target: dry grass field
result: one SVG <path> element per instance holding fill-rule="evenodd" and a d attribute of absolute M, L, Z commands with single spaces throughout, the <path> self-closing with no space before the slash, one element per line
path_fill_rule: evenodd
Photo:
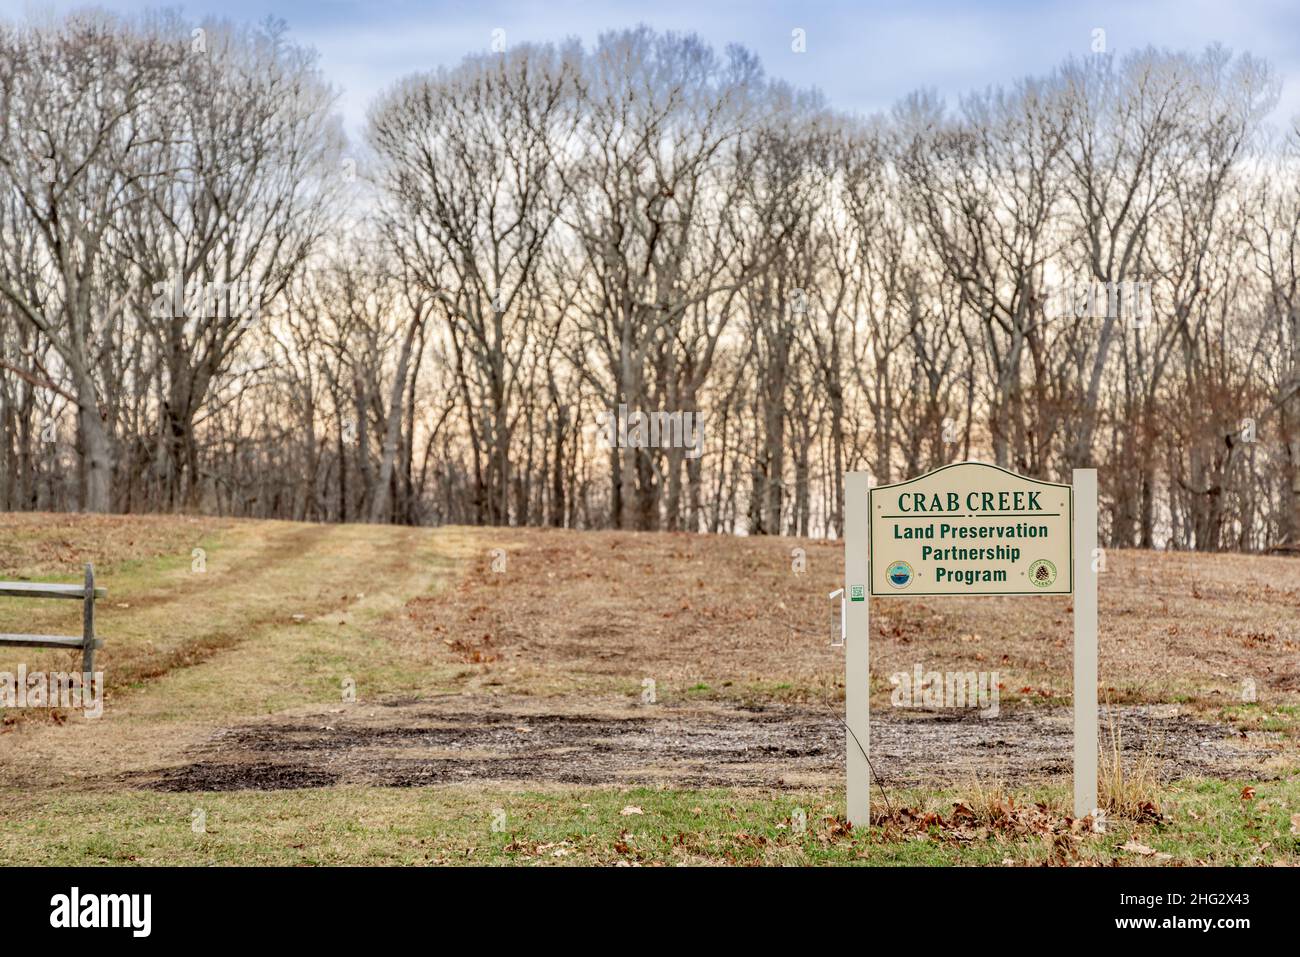
<path fill-rule="evenodd" d="M 878 822 L 855 832 L 843 823 L 843 650 L 829 645 L 843 558 L 839 543 L 644 533 L 326 525 L 199 519 L 0 514 L 0 579 L 75 580 L 87 560 L 110 592 L 98 611 L 106 694 L 102 719 L 55 708 L 6 709 L 0 722 L 0 861 L 37 863 L 1149 863 L 1297 863 L 1300 859 L 1300 560 L 1279 557 L 1112 552 L 1100 583 L 1105 823 L 1069 819 L 1071 623 L 1068 597 L 876 601 L 872 620 L 872 742 Z M 893 707 L 890 674 L 922 670 L 997 672 L 998 716 Z M 75 632 L 77 605 L 0 599 L 0 631 Z M 75 668 L 71 653 L 4 648 L 0 671 Z M 793 548 L 806 551 L 806 572 L 793 570 Z"/>

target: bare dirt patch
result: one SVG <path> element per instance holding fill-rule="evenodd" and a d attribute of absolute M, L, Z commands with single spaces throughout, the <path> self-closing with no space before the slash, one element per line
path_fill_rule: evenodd
<path fill-rule="evenodd" d="M 546 712 L 537 701 L 450 695 L 435 701 L 318 712 L 219 731 L 186 765 L 132 778 L 138 786 L 172 792 L 302 788 L 342 783 L 402 787 L 485 781 L 593 786 L 661 784 L 679 787 L 798 787 L 835 785 L 843 779 L 844 728 L 833 710 L 783 705 L 637 706 L 612 700 L 581 712 Z M 891 710 L 872 717 L 872 759 L 884 787 L 961 785 L 973 779 L 1041 780 L 1071 773 L 1071 712 L 1061 708 L 1023 708 L 988 719 L 971 712 L 944 714 Z M 1196 776 L 1228 777 L 1257 766 L 1266 748 L 1238 738 L 1230 729 L 1183 715 L 1139 707 L 1115 708 L 1110 719 L 1121 729 L 1124 751 L 1156 756 L 1166 779 Z"/>

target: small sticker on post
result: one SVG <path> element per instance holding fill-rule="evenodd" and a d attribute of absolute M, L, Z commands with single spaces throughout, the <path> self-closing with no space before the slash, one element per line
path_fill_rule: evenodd
<path fill-rule="evenodd" d="M 852 585 L 850 591 L 850 600 L 856 602 L 865 601 L 865 586 L 859 584 L 857 585 Z"/>

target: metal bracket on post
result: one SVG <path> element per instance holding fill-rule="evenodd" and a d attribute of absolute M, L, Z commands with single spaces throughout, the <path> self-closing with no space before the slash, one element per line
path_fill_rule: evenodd
<path fill-rule="evenodd" d="M 832 617 L 832 639 L 830 643 L 830 647 L 845 647 L 847 635 L 846 620 L 846 609 L 844 593 L 844 589 L 840 588 L 829 594 L 828 598 L 833 599 L 839 596 L 839 627 L 837 637 L 834 627 L 834 621 Z"/>

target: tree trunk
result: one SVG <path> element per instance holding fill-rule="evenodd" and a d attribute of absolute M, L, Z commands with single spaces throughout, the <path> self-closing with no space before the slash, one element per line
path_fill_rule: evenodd
<path fill-rule="evenodd" d="M 390 494 L 390 484 L 394 479 L 394 468 L 397 455 L 403 416 L 403 402 L 413 343 L 420 321 L 417 319 L 411 323 L 404 338 L 390 393 L 379 477 L 370 511 L 370 522 L 375 523 L 385 522 L 385 513 L 389 506 Z"/>
<path fill-rule="evenodd" d="M 108 513 L 112 507 L 112 449 L 111 440 L 99 411 L 94 388 L 88 377 L 83 376 L 78 384 L 78 424 L 81 441 L 84 483 L 83 512 Z"/>

